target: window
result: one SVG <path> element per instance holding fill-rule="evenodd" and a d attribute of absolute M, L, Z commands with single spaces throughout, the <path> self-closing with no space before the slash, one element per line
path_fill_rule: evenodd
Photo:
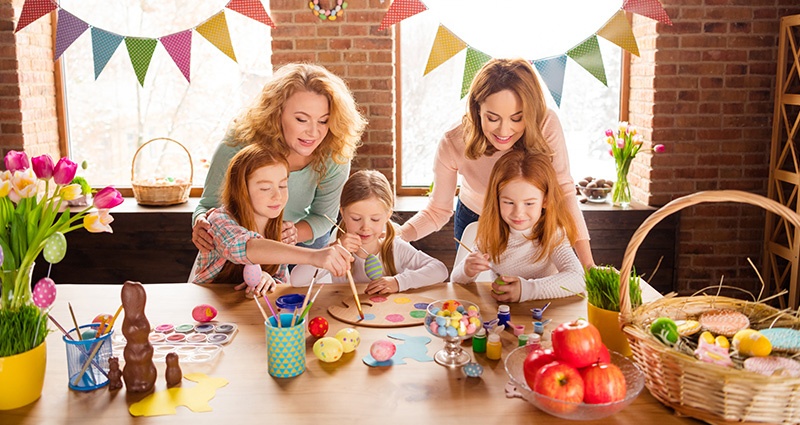
<path fill-rule="evenodd" d="M 466 52 L 462 51 L 423 77 L 430 50 L 440 23 L 436 15 L 425 12 L 401 21 L 399 41 L 400 108 L 398 152 L 398 193 L 408 195 L 425 193 L 433 180 L 433 161 L 438 143 L 445 131 L 458 123 L 465 111 L 466 105 L 464 99 L 459 99 Z M 598 36 L 608 83 L 608 88 L 571 59 L 567 60 L 560 109 L 547 91 L 545 95 L 549 107 L 557 112 L 564 130 L 573 176 L 577 181 L 587 175 L 614 179 L 614 163 L 604 139 L 605 129 L 615 127 L 620 115 L 620 102 L 621 48 Z M 545 91 L 547 86 L 540 81 Z"/>
<path fill-rule="evenodd" d="M 131 162 L 138 147 L 153 138 L 168 137 L 181 143 L 190 151 L 194 164 L 194 185 L 202 185 L 205 178 L 205 167 L 233 117 L 256 96 L 272 73 L 269 27 L 231 10 L 224 9 L 237 64 L 197 32 L 192 30 L 191 67 L 191 84 L 187 81 L 161 44 L 157 45 L 142 88 L 137 80 L 124 41 L 120 44 L 100 75 L 95 81 L 91 29 L 82 34 L 61 56 L 62 76 L 70 157 L 77 162 L 88 161 L 89 167 L 84 173 L 93 185 L 131 186 Z M 158 1 L 148 0 L 61 0 L 62 8 L 90 25 L 119 35 L 156 38 L 196 27 L 223 9 L 229 0 L 202 2 L 191 0 Z M 171 143 L 155 142 L 148 145 L 137 157 L 136 178 L 188 176 L 188 158 L 181 148 Z"/>

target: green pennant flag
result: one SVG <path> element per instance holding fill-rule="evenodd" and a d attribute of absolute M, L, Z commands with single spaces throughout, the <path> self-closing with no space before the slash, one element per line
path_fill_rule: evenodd
<path fill-rule="evenodd" d="M 466 56 L 465 65 L 462 83 L 461 98 L 463 98 L 468 92 L 473 79 L 475 75 L 482 66 L 491 59 L 491 56 L 470 47 L 468 47 Z"/>
<path fill-rule="evenodd" d="M 143 86 L 144 80 L 155 49 L 157 44 L 157 39 L 150 39 L 130 37 L 126 37 L 125 42 L 129 55 L 132 64 L 138 80 L 141 86 Z"/>
<path fill-rule="evenodd" d="M 585 69 L 591 74 L 605 85 L 608 85 L 598 41 L 596 35 L 592 35 L 577 46 L 569 50 L 566 54 Z"/>

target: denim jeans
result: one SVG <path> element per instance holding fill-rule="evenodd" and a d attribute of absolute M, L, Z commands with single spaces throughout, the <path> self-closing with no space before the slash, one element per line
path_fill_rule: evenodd
<path fill-rule="evenodd" d="M 456 207 L 454 221 L 454 236 L 459 240 L 461 240 L 464 230 L 469 224 L 478 220 L 479 214 L 475 213 L 465 206 L 462 203 L 459 198 Z M 456 249 L 458 249 L 458 245 L 456 242 Z"/>

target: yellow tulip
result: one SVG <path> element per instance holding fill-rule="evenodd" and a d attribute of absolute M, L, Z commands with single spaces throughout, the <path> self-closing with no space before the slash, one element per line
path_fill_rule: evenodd
<path fill-rule="evenodd" d="M 6 180 L 2 180 L 4 181 L 0 181 L 0 198 L 2 198 L 8 196 L 11 189 L 11 185 L 10 181 Z"/>
<path fill-rule="evenodd" d="M 91 233 L 100 233 L 104 232 L 113 233 L 113 231 L 109 224 L 113 222 L 113 218 L 106 210 L 100 210 L 88 214 L 84 216 L 83 223 L 84 227 Z"/>
<path fill-rule="evenodd" d="M 13 188 L 18 195 L 22 198 L 29 198 L 37 195 L 38 189 L 38 181 L 32 169 L 29 168 L 23 171 L 15 171 L 10 181 Z"/>
<path fill-rule="evenodd" d="M 82 193 L 81 192 L 81 186 L 78 184 L 68 184 L 70 185 L 63 186 L 60 191 L 59 194 L 63 200 L 68 201 L 76 199 L 80 197 Z"/>

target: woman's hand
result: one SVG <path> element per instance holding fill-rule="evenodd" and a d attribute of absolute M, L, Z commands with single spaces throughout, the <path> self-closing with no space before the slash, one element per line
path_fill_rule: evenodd
<path fill-rule="evenodd" d="M 212 235 L 209 233 L 210 225 L 205 216 L 199 216 L 195 222 L 192 231 L 192 241 L 196 248 L 203 253 L 206 253 L 214 249 L 215 246 Z"/>
<path fill-rule="evenodd" d="M 492 290 L 491 295 L 495 300 L 503 302 L 519 302 L 521 294 L 521 283 L 519 277 L 513 276 L 500 276 L 499 279 L 505 282 L 505 284 L 499 284 L 495 281 L 491 283 Z"/>
<path fill-rule="evenodd" d="M 346 250 L 343 246 L 338 243 L 318 250 L 314 250 L 310 263 L 316 267 L 325 269 L 335 276 L 343 276 L 350 268 L 350 264 L 354 259 L 351 253 Z"/>
<path fill-rule="evenodd" d="M 262 297 L 265 295 L 274 291 L 277 284 L 273 277 L 266 272 L 262 271 L 262 274 L 260 283 L 254 287 L 249 287 L 246 283 L 242 283 L 234 287 L 235 290 L 245 290 L 245 296 L 249 298 L 258 297 Z"/>
<path fill-rule="evenodd" d="M 293 245 L 297 243 L 297 229 L 292 221 L 283 221 L 282 224 L 281 241 L 286 244 Z"/>
<path fill-rule="evenodd" d="M 345 233 L 343 236 L 339 237 L 339 242 L 348 252 L 354 253 L 361 249 L 362 244 L 361 243 L 361 239 L 358 235 L 349 233 Z"/>
<path fill-rule="evenodd" d="M 365 293 L 370 295 L 375 294 L 389 294 L 399 292 L 399 285 L 397 281 L 394 277 L 381 277 L 381 278 L 374 280 L 368 284 L 365 290 Z"/>
<path fill-rule="evenodd" d="M 465 258 L 464 269 L 465 274 L 471 278 L 475 278 L 478 274 L 482 272 L 490 269 L 489 256 L 486 254 L 481 253 L 477 251 L 473 251 Z"/>

